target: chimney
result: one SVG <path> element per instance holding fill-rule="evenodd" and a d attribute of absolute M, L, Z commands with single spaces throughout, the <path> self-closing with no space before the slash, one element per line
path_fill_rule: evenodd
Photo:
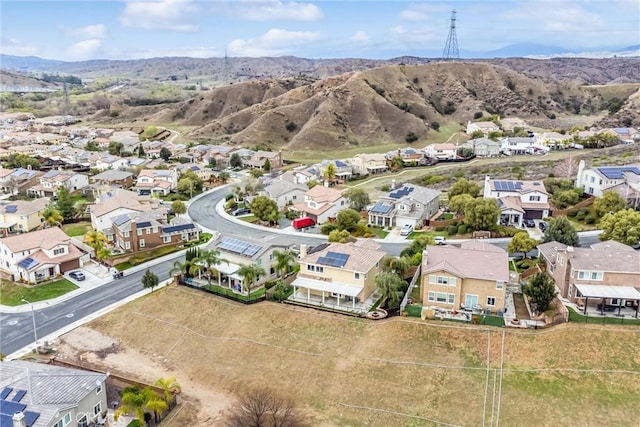
<path fill-rule="evenodd" d="M 422 255 L 422 264 L 425 265 L 426 265 L 428 256 L 428 250 L 426 249 L 424 249 Z"/>
<path fill-rule="evenodd" d="M 23 412 L 15 412 L 12 418 L 12 427 L 26 427 L 26 423 L 25 416 Z"/>
<path fill-rule="evenodd" d="M 305 244 L 301 244 L 300 247 L 299 256 L 301 259 L 306 257 L 307 255 L 307 245 Z"/>
<path fill-rule="evenodd" d="M 574 251 L 574 247 L 572 246 L 567 246 L 566 251 L 569 253 L 573 253 Z"/>
<path fill-rule="evenodd" d="M 396 180 L 394 179 L 392 179 L 391 184 L 391 190 L 395 190 L 396 186 Z"/>

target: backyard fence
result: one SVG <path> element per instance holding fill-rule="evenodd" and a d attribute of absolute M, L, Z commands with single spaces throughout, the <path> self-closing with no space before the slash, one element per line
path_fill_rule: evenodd
<path fill-rule="evenodd" d="M 421 266 L 417 267 L 415 272 L 407 290 L 404 296 L 400 305 L 400 313 L 403 313 L 408 303 L 408 301 L 413 290 L 417 284 L 419 279 L 421 275 Z"/>
<path fill-rule="evenodd" d="M 266 300 L 266 293 L 263 287 L 261 292 L 257 292 L 261 290 L 254 291 L 254 294 L 259 293 L 259 295 L 254 297 L 238 294 L 232 290 L 227 288 L 222 288 L 218 289 L 212 286 L 206 287 L 194 284 L 184 280 L 179 279 L 177 284 L 204 292 L 219 296 L 227 299 L 245 304 L 252 304 Z"/>
<path fill-rule="evenodd" d="M 583 208 L 587 207 L 593 204 L 595 198 L 591 196 L 586 199 L 571 207 L 566 209 L 557 209 L 559 210 L 553 209 L 551 216 L 554 217 L 563 216 L 567 216 L 574 212 L 576 212 Z"/>

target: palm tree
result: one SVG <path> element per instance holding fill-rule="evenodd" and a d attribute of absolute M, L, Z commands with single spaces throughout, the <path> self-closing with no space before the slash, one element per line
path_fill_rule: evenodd
<path fill-rule="evenodd" d="M 273 256 L 275 257 L 276 261 L 274 268 L 279 276 L 283 277 L 287 275 L 291 270 L 294 263 L 296 259 L 296 255 L 291 250 L 287 249 L 282 251 L 274 251 Z"/>
<path fill-rule="evenodd" d="M 242 285 L 246 290 L 248 299 L 250 297 L 252 286 L 259 277 L 260 276 L 265 274 L 265 270 L 263 268 L 253 264 L 244 265 L 238 269 L 236 273 L 242 277 Z"/>
<path fill-rule="evenodd" d="M 159 394 L 149 387 L 140 390 L 137 386 L 131 386 L 125 388 L 122 393 L 120 407 L 114 412 L 114 418 L 116 422 L 120 415 L 125 414 L 134 414 L 135 418 L 145 425 L 145 410 L 152 411 L 157 418 L 158 413 L 168 410 L 168 404 L 161 398 Z"/>
<path fill-rule="evenodd" d="M 162 378 L 161 376 L 154 384 L 156 386 L 162 388 L 164 395 L 165 402 L 168 404 L 173 400 L 173 394 L 181 392 L 181 386 L 177 382 L 175 377 Z"/>
<path fill-rule="evenodd" d="M 187 277 L 192 274 L 193 264 L 191 260 L 186 260 L 183 262 L 179 261 L 175 261 L 172 267 L 169 271 L 169 275 L 173 276 L 173 275 L 178 273 L 181 279 L 185 279 Z"/>
<path fill-rule="evenodd" d="M 64 219 L 60 212 L 52 206 L 48 206 L 41 214 L 41 216 L 46 223 L 51 226 L 60 226 Z"/>
<path fill-rule="evenodd" d="M 411 261 L 406 257 L 401 257 L 385 256 L 382 260 L 382 270 L 386 272 L 391 272 L 395 273 L 402 278 L 407 271 L 411 266 Z"/>
<path fill-rule="evenodd" d="M 402 298 L 402 293 L 401 289 L 404 283 L 400 276 L 393 272 L 383 272 L 377 276 L 375 280 L 376 286 L 382 297 L 384 302 L 385 299 L 387 308 L 397 308 Z"/>
<path fill-rule="evenodd" d="M 334 164 L 333 163 L 329 163 L 325 168 L 323 175 L 324 179 L 328 181 L 330 185 L 335 180 L 336 174 L 336 168 Z"/>
<path fill-rule="evenodd" d="M 228 172 L 224 171 L 219 174 L 218 178 L 223 184 L 227 182 L 230 177 L 230 175 Z"/>
<path fill-rule="evenodd" d="M 211 283 L 211 276 L 214 270 L 217 271 L 218 277 L 218 284 L 222 283 L 221 282 L 221 276 L 219 271 L 213 268 L 214 266 L 219 265 L 223 263 L 229 264 L 229 261 L 225 259 L 220 257 L 220 251 L 216 249 L 211 250 L 205 250 L 201 252 L 200 256 L 196 257 L 193 262 L 202 266 L 205 273 L 207 277 L 209 286 Z"/>
<path fill-rule="evenodd" d="M 105 246 L 107 239 L 103 232 L 95 230 L 93 230 L 84 235 L 84 242 L 92 248 L 96 252 Z"/>
<path fill-rule="evenodd" d="M 96 259 L 100 262 L 106 261 L 110 259 L 112 255 L 111 251 L 107 248 L 105 247 L 101 247 L 103 248 L 99 248 L 95 255 Z"/>

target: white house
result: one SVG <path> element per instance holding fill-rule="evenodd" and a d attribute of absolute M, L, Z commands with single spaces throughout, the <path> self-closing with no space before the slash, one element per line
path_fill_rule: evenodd
<path fill-rule="evenodd" d="M 340 190 L 320 185 L 316 185 L 305 193 L 304 202 L 292 206 L 292 209 L 298 211 L 304 216 L 311 217 L 319 224 L 326 222 L 331 218 L 335 218 L 338 212 L 348 207 L 347 201 Z"/>
<path fill-rule="evenodd" d="M 372 174 L 384 173 L 388 168 L 385 155 L 381 153 L 361 153 L 345 161 L 351 164 L 354 174 L 364 176 Z"/>
<path fill-rule="evenodd" d="M 110 169 L 117 170 L 128 167 L 129 160 L 118 156 L 110 155 L 106 154 L 101 156 L 95 160 L 94 167 L 99 170 L 102 171 Z"/>
<path fill-rule="evenodd" d="M 432 144 L 425 147 L 424 151 L 427 157 L 440 159 L 441 160 L 446 160 L 455 159 L 457 155 L 457 148 L 455 144 L 451 143 L 443 143 L 441 144 Z"/>
<path fill-rule="evenodd" d="M 501 130 L 500 127 L 491 121 L 485 121 L 473 122 L 469 121 L 466 128 L 466 133 L 470 135 L 477 131 L 481 131 L 486 137 L 491 132 L 497 132 Z"/>
<path fill-rule="evenodd" d="M 563 149 L 568 147 L 572 140 L 572 136 L 568 135 L 564 135 L 557 132 L 543 132 L 545 133 L 537 134 L 534 138 L 536 144 L 541 145 L 547 147 L 551 149 Z"/>
<path fill-rule="evenodd" d="M 640 167 L 636 165 L 618 166 L 605 166 L 587 169 L 584 160 L 580 160 L 576 181 L 576 187 L 583 188 L 584 193 L 598 197 L 602 197 L 604 191 L 611 190 L 615 191 L 627 200 L 630 206 L 638 206 L 638 195 L 640 192 Z"/>
<path fill-rule="evenodd" d="M 546 146 L 537 144 L 534 138 L 526 137 L 506 137 L 500 139 L 500 151 L 506 155 L 522 155 L 526 154 L 530 155 L 537 154 L 546 154 L 550 149 Z"/>
<path fill-rule="evenodd" d="M 159 200 L 143 196 L 139 196 L 134 192 L 122 189 L 113 189 L 103 196 L 94 204 L 89 206 L 92 226 L 94 230 L 100 231 L 104 231 L 110 228 L 112 224 L 111 219 L 118 216 L 131 213 L 154 211 L 158 213 L 159 217 L 166 218 L 167 208 L 160 205 Z"/>
<path fill-rule="evenodd" d="M 261 194 L 266 196 L 275 201 L 280 209 L 284 208 L 285 206 L 298 203 L 304 200 L 304 196 L 308 189 L 304 184 L 296 184 L 283 180 L 275 179 L 265 186 Z"/>
<path fill-rule="evenodd" d="M 490 139 L 485 137 L 480 138 L 472 139 L 462 145 L 463 148 L 467 148 L 473 150 L 474 155 L 478 157 L 495 157 L 500 155 L 501 147 L 501 143 Z"/>
<path fill-rule="evenodd" d="M 409 184 L 406 184 L 401 187 L 393 190 L 380 198 L 369 211 L 368 216 L 368 221 L 369 225 L 387 227 L 411 225 L 415 228 L 422 227 L 430 217 L 434 215 L 439 209 L 439 199 L 441 192 L 436 190 Z"/>
<path fill-rule="evenodd" d="M 502 223 L 512 224 L 521 226 L 524 219 L 541 219 L 549 216 L 550 208 L 548 201 L 549 194 L 546 190 L 542 181 L 534 181 L 492 180 L 488 175 L 485 177 L 484 190 L 484 197 L 497 199 L 503 212 L 500 219 Z M 517 216 L 519 212 L 522 216 Z"/>
<path fill-rule="evenodd" d="M 156 194 L 166 195 L 177 188 L 178 180 L 178 171 L 175 169 L 144 169 L 138 174 L 137 181 L 134 187 L 142 195 Z"/>
<path fill-rule="evenodd" d="M 627 144 L 636 141 L 640 140 L 640 131 L 634 128 L 610 128 L 605 130 L 605 131 L 614 135 L 622 142 Z"/>
<path fill-rule="evenodd" d="M 53 170 L 44 174 L 39 180 L 39 184 L 32 186 L 26 190 L 28 195 L 35 197 L 50 197 L 54 196 L 60 187 L 64 186 L 71 192 L 78 190 L 80 190 L 89 185 L 89 179 L 87 175 L 71 171 L 57 170 Z"/>

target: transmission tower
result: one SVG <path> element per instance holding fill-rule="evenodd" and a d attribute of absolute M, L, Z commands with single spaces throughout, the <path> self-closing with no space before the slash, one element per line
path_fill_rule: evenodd
<path fill-rule="evenodd" d="M 445 45 L 443 52 L 443 57 L 445 60 L 450 59 L 459 59 L 459 52 L 457 39 L 456 32 L 456 10 L 454 9 L 451 13 L 451 19 L 449 33 Z"/>

